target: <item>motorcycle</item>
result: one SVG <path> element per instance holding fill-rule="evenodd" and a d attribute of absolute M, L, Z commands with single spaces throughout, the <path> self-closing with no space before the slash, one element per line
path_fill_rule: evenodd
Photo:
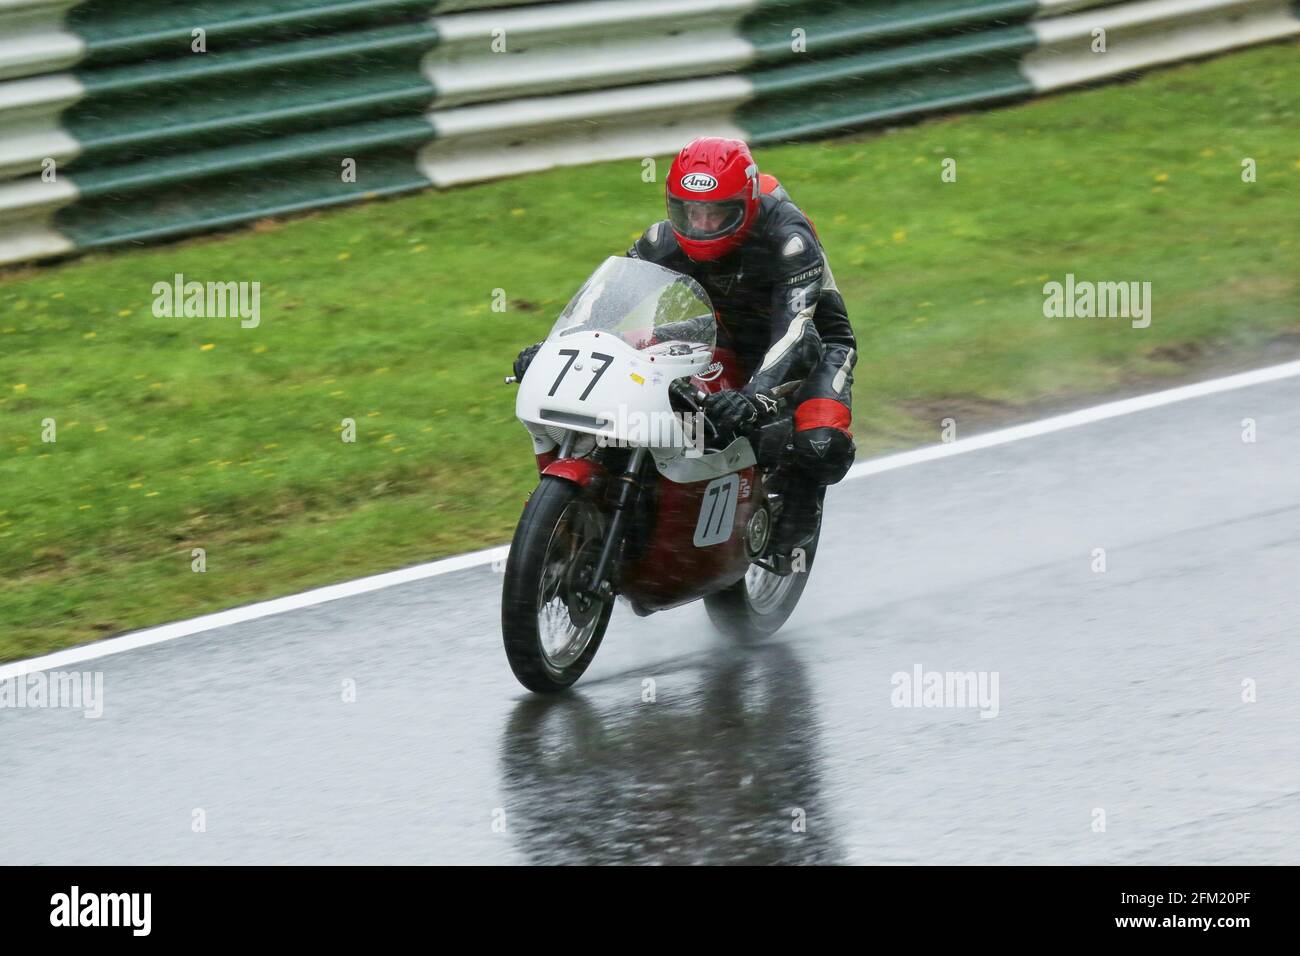
<path fill-rule="evenodd" d="M 589 666 L 605 634 L 617 597 L 642 616 L 702 599 L 715 627 L 744 642 L 771 635 L 785 623 L 802 594 L 816 549 L 817 535 L 788 562 L 767 553 L 783 501 L 784 465 L 794 422 L 788 399 L 801 383 L 795 381 L 778 390 L 779 408 L 767 425 L 746 435 L 721 434 L 706 417 L 700 403 L 708 393 L 743 385 L 738 357 L 716 345 L 716 314 L 706 291 L 690 277 L 643 260 L 611 256 L 591 276 L 562 312 L 519 383 L 515 413 L 532 437 L 540 481 L 526 502 L 507 557 L 502 594 L 502 633 L 508 662 L 519 681 L 533 692 L 554 693 L 571 686 Z"/>

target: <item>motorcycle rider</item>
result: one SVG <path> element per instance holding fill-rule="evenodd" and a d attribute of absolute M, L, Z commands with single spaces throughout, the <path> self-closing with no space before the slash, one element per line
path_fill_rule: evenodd
<path fill-rule="evenodd" d="M 708 292 L 718 314 L 718 348 L 730 350 L 750 379 L 743 388 L 710 393 L 703 404 L 708 417 L 721 430 L 745 435 L 769 421 L 778 409 L 773 391 L 788 383 L 802 381 L 794 395 L 794 431 L 783 505 L 770 551 L 778 566 L 788 570 L 795 550 L 807 544 L 817 530 L 825 486 L 841 481 L 854 460 L 855 448 L 849 428 L 856 340 L 814 227 L 772 176 L 761 176 L 745 142 L 708 136 L 691 141 L 675 158 L 665 184 L 668 219 L 651 225 L 626 253 L 693 277 Z M 522 350 L 513 367 L 517 378 L 521 378 L 541 344 Z"/>

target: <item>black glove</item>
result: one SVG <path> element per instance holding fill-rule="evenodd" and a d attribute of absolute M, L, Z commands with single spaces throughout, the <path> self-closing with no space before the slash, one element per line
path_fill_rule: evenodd
<path fill-rule="evenodd" d="M 528 367 L 537 353 L 542 348 L 543 343 L 536 343 L 521 350 L 514 362 L 513 366 L 514 378 L 521 381 Z"/>
<path fill-rule="evenodd" d="M 705 414 L 719 431 L 743 434 L 755 427 L 766 414 L 764 406 L 746 391 L 724 390 L 707 395 L 703 403 Z"/>

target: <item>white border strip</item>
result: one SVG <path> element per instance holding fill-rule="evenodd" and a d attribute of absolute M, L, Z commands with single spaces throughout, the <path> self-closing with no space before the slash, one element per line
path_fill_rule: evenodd
<path fill-rule="evenodd" d="M 298 610 L 411 582 L 484 565 L 506 557 L 509 546 L 501 546 L 454 556 L 437 561 L 316 589 L 301 593 L 156 627 L 63 650 L 39 657 L 0 665 L 0 681 L 38 671 L 64 667 L 90 660 L 122 653 L 219 628 Z"/>
<path fill-rule="evenodd" d="M 911 451 L 870 460 L 853 466 L 846 476 L 846 480 L 889 471 L 908 466 L 1039 436 L 1197 398 L 1294 377 L 1300 376 L 1300 360 L 1104 404 L 943 444 L 927 446 Z"/>
<path fill-rule="evenodd" d="M 118 654 L 215 629 L 316 606 L 325 603 L 480 566 L 506 558 L 509 546 L 499 546 L 217 613 L 83 645 L 36 658 L 0 665 L 0 680 Z M 866 461 L 851 468 L 844 480 L 860 478 L 934 460 L 1006 444 L 1206 396 L 1300 376 L 1300 361 L 1287 363 L 1101 405 L 968 438 Z"/>

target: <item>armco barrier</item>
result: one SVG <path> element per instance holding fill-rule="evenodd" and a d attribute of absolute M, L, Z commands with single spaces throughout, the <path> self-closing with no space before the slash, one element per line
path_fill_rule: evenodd
<path fill-rule="evenodd" d="M 1300 34 L 1295 6 L 1279 0 L 856 0 L 588 0 L 581 2 L 474 0 L 233 0 L 211 5 L 158 0 L 0 0 L 0 262 L 21 261 L 122 242 L 163 238 L 363 198 L 596 160 L 665 154 L 693 135 L 724 132 L 760 143 L 820 135 L 935 111 L 1009 100 L 1240 46 Z M 357 182 L 341 177 L 343 159 L 356 160 Z M 1106 30 L 1107 52 L 1092 51 L 1093 34 Z"/>

